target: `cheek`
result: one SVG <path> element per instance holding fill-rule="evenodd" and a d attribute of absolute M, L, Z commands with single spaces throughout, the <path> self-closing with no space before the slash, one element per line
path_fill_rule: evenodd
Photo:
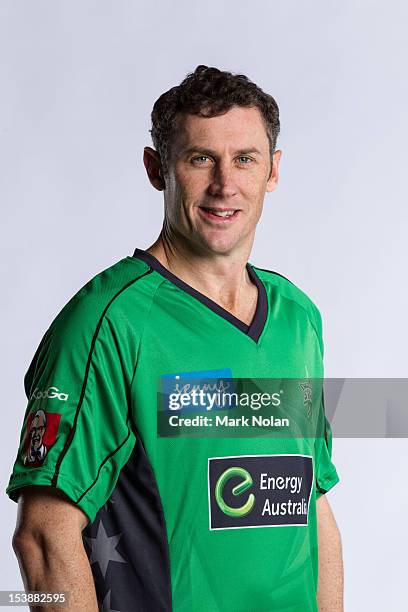
<path fill-rule="evenodd" d="M 262 208 L 265 192 L 264 185 L 259 181 L 250 181 L 248 182 L 244 191 L 247 200 L 249 205 L 250 212 L 256 214 L 258 210 Z"/>
<path fill-rule="evenodd" d="M 203 168 L 195 169 L 188 168 L 182 166 L 176 169 L 174 179 L 183 193 L 186 199 L 192 199 L 196 196 L 205 192 L 211 182 L 211 172 Z"/>
<path fill-rule="evenodd" d="M 169 185 L 170 188 L 169 195 L 172 200 L 179 203 L 190 202 L 196 198 L 206 187 L 205 178 L 202 176 L 192 174 L 181 170 L 177 170 L 174 175 Z"/>
<path fill-rule="evenodd" d="M 248 170 L 242 173 L 242 175 L 238 177 L 237 184 L 242 192 L 249 198 L 247 199 L 255 200 L 264 195 L 267 187 L 267 178 L 264 167 L 259 167 L 259 168 Z"/>

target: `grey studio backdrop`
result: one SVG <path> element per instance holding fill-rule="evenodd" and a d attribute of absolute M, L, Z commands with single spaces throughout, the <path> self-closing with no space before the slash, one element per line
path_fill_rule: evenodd
<path fill-rule="evenodd" d="M 406 24 L 408 13 L 407 3 L 356 0 L 297 2 L 210 0 L 204 3 L 105 1 L 17 1 L 0 3 L 0 164 L 2 236 L 1 356 L 3 423 L 1 450 L 1 484 L 4 492 L 14 460 L 25 406 L 23 376 L 45 329 L 62 306 L 88 279 L 138 247 L 145 248 L 156 238 L 162 219 L 162 195 L 150 188 L 142 164 L 143 145 L 150 144 L 149 117 L 154 99 L 201 63 L 246 74 L 276 97 L 281 110 L 282 133 L 278 145 L 283 151 L 279 189 L 265 198 L 265 208 L 251 262 L 283 273 L 310 295 L 323 313 L 326 375 L 332 377 L 407 377 L 407 292 L 406 279 L 408 218 L 406 206 L 407 146 Z M 333 457 L 342 481 L 328 495 L 343 535 L 347 612 L 406 611 L 408 439 L 341 439 L 334 439 Z M 22 589 L 18 565 L 10 546 L 17 505 L 1 495 L 1 590 Z"/>

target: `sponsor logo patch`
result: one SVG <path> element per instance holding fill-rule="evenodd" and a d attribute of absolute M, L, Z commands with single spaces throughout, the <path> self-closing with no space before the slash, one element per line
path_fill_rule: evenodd
<path fill-rule="evenodd" d="M 61 417 L 61 414 L 45 412 L 44 410 L 39 409 L 29 415 L 27 421 L 27 427 L 25 441 L 24 465 L 28 467 L 36 467 L 42 465 L 50 448 L 55 443 Z"/>
<path fill-rule="evenodd" d="M 285 455 L 263 455 L 208 458 L 208 482 L 210 530 L 236 528 L 276 526 L 307 526 L 310 498 L 313 481 L 313 458 L 308 455 L 289 454 Z"/>
<path fill-rule="evenodd" d="M 51 399 L 55 398 L 61 401 L 66 401 L 70 395 L 60 391 L 57 387 L 52 386 L 44 391 L 40 390 L 36 388 L 29 399 Z"/>
<path fill-rule="evenodd" d="M 184 372 L 162 375 L 159 384 L 160 384 L 159 391 L 162 395 L 163 404 L 165 412 L 180 411 L 184 413 L 191 412 L 204 412 L 215 409 L 226 408 L 233 408 L 237 405 L 234 402 L 227 406 L 219 404 L 223 393 L 232 392 L 235 390 L 233 384 L 232 371 L 229 367 L 220 369 Z"/>

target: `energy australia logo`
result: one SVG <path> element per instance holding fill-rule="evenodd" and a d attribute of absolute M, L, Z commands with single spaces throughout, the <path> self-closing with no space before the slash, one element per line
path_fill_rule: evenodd
<path fill-rule="evenodd" d="M 307 526 L 310 499 L 314 475 L 312 455 L 262 455 L 208 458 L 209 530 L 220 529 L 274 526 Z"/>
<path fill-rule="evenodd" d="M 241 482 L 232 488 L 232 494 L 235 496 L 240 496 L 249 488 L 253 485 L 253 480 L 250 473 L 246 470 L 240 467 L 230 467 L 225 470 L 217 480 L 215 488 L 215 499 L 222 512 L 228 516 L 233 517 L 243 517 L 247 515 L 252 511 L 255 501 L 255 497 L 253 493 L 250 493 L 243 505 L 237 507 L 233 507 L 227 504 L 223 496 L 224 488 L 231 478 L 238 477 Z"/>

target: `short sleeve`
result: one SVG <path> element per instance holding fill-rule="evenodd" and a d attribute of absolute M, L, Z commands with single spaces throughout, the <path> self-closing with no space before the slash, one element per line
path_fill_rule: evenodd
<path fill-rule="evenodd" d="M 129 392 L 134 364 L 122 329 L 99 303 L 95 306 L 83 299 L 73 300 L 60 313 L 44 336 L 36 352 L 25 378 L 25 388 L 28 401 L 23 421 L 17 455 L 6 492 L 16 502 L 22 488 L 31 485 L 51 486 L 62 491 L 85 512 L 91 522 L 112 493 L 120 472 L 130 455 L 135 443 L 135 437 L 131 424 Z"/>
<path fill-rule="evenodd" d="M 329 491 L 340 479 L 335 466 L 332 461 L 332 429 L 325 410 L 323 381 L 322 379 L 320 387 L 321 393 L 319 411 L 317 419 L 315 442 L 315 478 L 316 498 L 318 499 L 322 495 Z M 316 306 L 314 306 L 315 323 L 315 327 L 319 342 L 322 362 L 324 354 L 324 346 L 322 330 L 322 320 L 320 312 Z"/>
<path fill-rule="evenodd" d="M 324 406 L 324 394 L 322 389 L 322 394 L 321 409 L 315 442 L 315 477 L 316 497 L 317 499 L 322 495 L 329 491 L 334 485 L 338 483 L 340 479 L 335 466 L 332 461 L 332 431 L 331 426 L 326 416 Z"/>

